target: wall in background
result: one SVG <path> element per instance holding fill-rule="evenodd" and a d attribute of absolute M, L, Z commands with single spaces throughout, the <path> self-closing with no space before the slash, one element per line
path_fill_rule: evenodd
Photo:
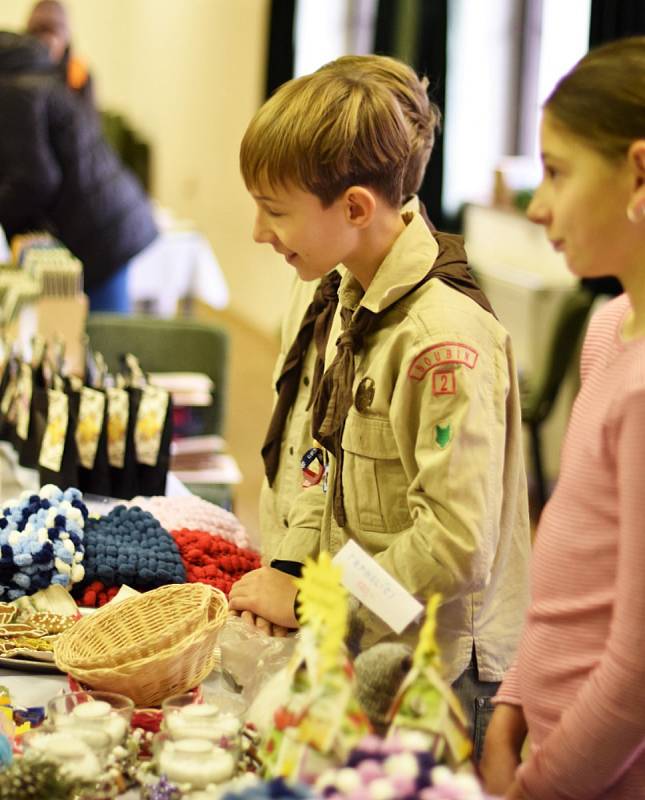
<path fill-rule="evenodd" d="M 123 113 L 149 140 L 154 148 L 153 196 L 178 217 L 193 219 L 211 243 L 229 283 L 232 309 L 256 327 L 276 334 L 294 271 L 267 246 L 256 245 L 251 238 L 254 208 L 238 173 L 238 148 L 243 132 L 262 99 L 268 0 L 82 0 L 67 0 L 76 51 L 87 60 L 94 76 L 98 106 Z M 23 28 L 33 0 L 4 0 L 0 5 L 0 27 L 11 30 Z"/>

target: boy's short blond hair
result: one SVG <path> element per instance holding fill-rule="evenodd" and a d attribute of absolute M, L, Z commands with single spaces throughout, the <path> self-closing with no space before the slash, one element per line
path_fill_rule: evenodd
<path fill-rule="evenodd" d="M 388 56 L 373 55 L 351 55 L 343 56 L 321 67 L 318 71 L 330 74 L 371 77 L 375 78 L 392 93 L 401 107 L 408 127 L 411 151 L 403 183 L 403 198 L 417 193 L 422 183 L 435 141 L 435 133 L 440 129 L 441 115 L 440 110 L 428 97 L 428 79 L 417 74 L 414 69 L 404 62 Z"/>
<path fill-rule="evenodd" d="M 240 158 L 242 176 L 248 188 L 252 190 L 265 183 L 271 186 L 294 185 L 317 196 L 327 207 L 352 185 L 362 185 L 376 190 L 393 208 L 401 205 L 403 181 L 411 154 L 409 127 L 402 109 L 392 92 L 374 75 L 335 74 L 331 69 L 322 69 L 314 73 L 287 82 L 260 108 L 248 126 L 241 145 Z"/>

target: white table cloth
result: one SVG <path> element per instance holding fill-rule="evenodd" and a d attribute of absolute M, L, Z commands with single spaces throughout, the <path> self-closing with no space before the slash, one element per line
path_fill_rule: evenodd
<path fill-rule="evenodd" d="M 222 309 L 228 305 L 229 293 L 224 275 L 209 243 L 205 236 L 194 230 L 170 230 L 163 231 L 155 241 L 131 261 L 128 280 L 130 300 L 135 305 L 144 305 L 146 310 L 163 317 L 175 316 L 178 301 L 185 297 L 199 300 L 216 309 Z"/>

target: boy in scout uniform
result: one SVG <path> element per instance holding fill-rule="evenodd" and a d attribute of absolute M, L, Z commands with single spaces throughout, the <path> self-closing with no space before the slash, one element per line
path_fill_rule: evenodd
<path fill-rule="evenodd" d="M 339 270 L 333 270 L 321 280 L 303 281 L 295 278 L 281 330 L 281 350 L 275 367 L 273 384 L 276 388 L 274 410 L 262 451 L 266 476 L 260 495 L 261 546 L 264 563 L 270 564 L 288 526 L 288 515 L 297 495 L 302 491 L 303 475 L 301 460 L 311 448 L 311 404 L 318 386 L 331 323 L 338 299 L 337 291 L 340 280 Z M 434 142 L 435 130 L 440 118 L 439 110 L 428 100 L 427 79 L 420 79 L 414 70 L 403 62 L 382 55 L 342 56 L 320 69 L 331 73 L 350 76 L 358 74 L 377 79 L 394 94 L 406 118 L 411 145 L 411 151 L 403 182 L 404 210 L 419 210 L 420 206 L 416 193 L 423 179 Z M 319 469 L 319 463 L 314 458 L 312 470 Z"/>
<path fill-rule="evenodd" d="M 313 434 L 329 467 L 323 480 L 297 494 L 289 512 L 288 525 L 273 556 L 273 565 L 245 575 L 230 591 L 231 609 L 251 612 L 284 627 L 296 627 L 294 584 L 286 570 L 325 549 L 334 554 L 352 538 L 410 592 L 423 600 L 436 591 L 444 595 L 436 629 L 448 681 L 460 681 L 470 667 L 490 694 L 512 660 L 526 605 L 530 540 L 518 390 L 509 337 L 495 317 L 462 291 L 467 261 L 459 237 L 431 232 L 418 213 L 400 214 L 402 187 L 411 149 L 405 118 L 393 95 L 376 79 L 319 72 L 286 83 L 258 112 L 248 127 L 241 148 L 241 172 L 258 208 L 253 238 L 272 245 L 305 281 L 320 278 L 341 262 L 346 269 L 338 288 L 339 301 L 325 353 L 325 371 L 312 406 Z M 370 623 L 363 641 L 366 647 L 384 636 L 381 626 Z"/>

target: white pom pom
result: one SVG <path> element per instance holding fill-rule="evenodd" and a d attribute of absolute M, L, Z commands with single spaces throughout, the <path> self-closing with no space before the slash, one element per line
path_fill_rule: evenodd
<path fill-rule="evenodd" d="M 62 492 L 58 487 L 53 484 L 47 484 L 40 488 L 39 494 L 40 498 L 50 500 L 62 496 Z"/>
<path fill-rule="evenodd" d="M 394 800 L 396 797 L 395 791 L 390 781 L 384 778 L 378 778 L 370 783 L 368 789 L 369 797 L 373 800 Z"/>
<path fill-rule="evenodd" d="M 362 780 L 354 768 L 345 767 L 338 770 L 335 782 L 336 787 L 344 794 L 349 794 L 362 785 Z"/>
<path fill-rule="evenodd" d="M 55 567 L 58 572 L 63 575 L 69 576 L 72 570 L 71 566 L 67 564 L 59 558 L 55 558 Z"/>
<path fill-rule="evenodd" d="M 454 778 L 452 771 L 446 766 L 441 765 L 434 767 L 431 771 L 431 776 L 433 785 L 438 786 L 452 786 Z"/>
<path fill-rule="evenodd" d="M 398 775 L 411 778 L 416 778 L 419 772 L 417 760 L 414 754 L 407 752 L 398 754 L 394 754 L 388 757 L 384 763 L 384 770 L 386 774 L 393 776 Z"/>
<path fill-rule="evenodd" d="M 72 507 L 70 511 L 68 512 L 68 516 L 69 520 L 73 521 L 81 525 L 84 524 L 84 519 L 82 513 L 78 508 Z"/>

